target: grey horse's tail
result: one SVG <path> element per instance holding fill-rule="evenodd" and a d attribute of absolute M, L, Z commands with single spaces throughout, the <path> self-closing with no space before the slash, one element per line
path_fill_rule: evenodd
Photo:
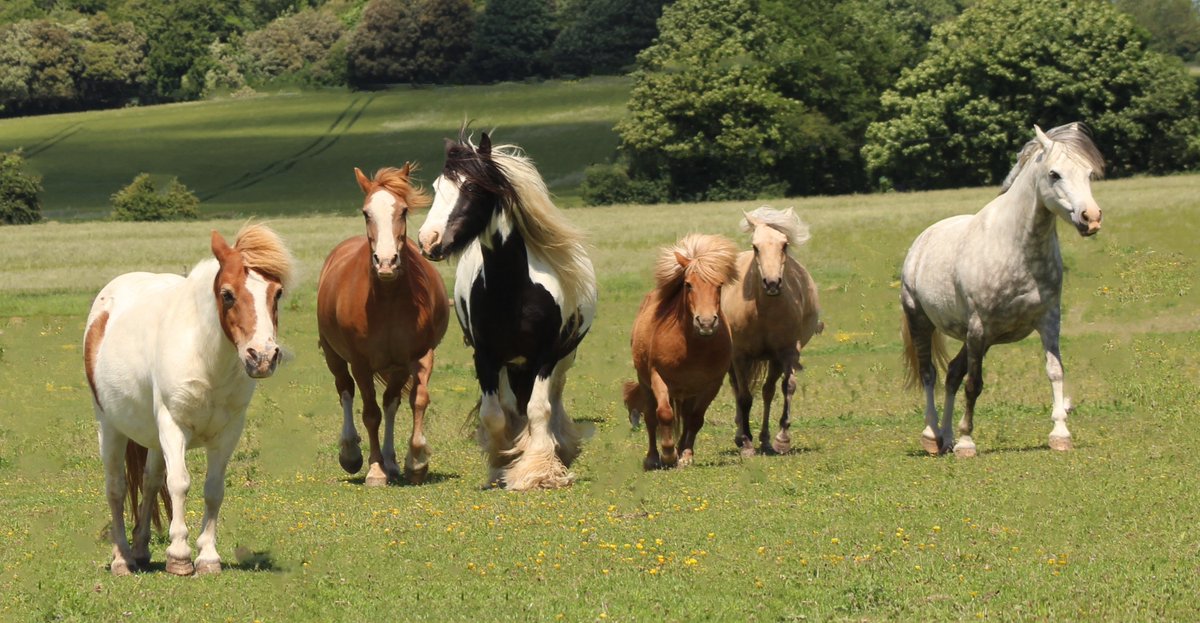
<path fill-rule="evenodd" d="M 943 335 L 935 328 L 929 333 L 929 343 L 921 345 L 915 344 L 912 337 L 908 313 L 902 313 L 901 330 L 904 347 L 903 359 L 905 366 L 905 388 L 920 387 L 920 353 L 918 348 L 922 346 L 931 350 L 929 354 L 935 367 L 945 370 L 948 358 Z"/>

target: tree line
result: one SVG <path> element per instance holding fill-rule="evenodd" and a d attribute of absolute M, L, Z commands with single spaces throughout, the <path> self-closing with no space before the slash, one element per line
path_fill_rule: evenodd
<path fill-rule="evenodd" d="M 277 84 L 342 85 L 363 88 L 402 83 L 449 84 L 622 73 L 632 69 L 636 53 L 652 41 L 664 0 L 252 0 L 6 0 L 0 16 L 0 114 L 17 115 L 185 100 Z"/>

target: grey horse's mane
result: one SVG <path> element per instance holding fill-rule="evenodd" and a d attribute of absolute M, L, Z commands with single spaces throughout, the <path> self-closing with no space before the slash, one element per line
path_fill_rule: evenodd
<path fill-rule="evenodd" d="M 1064 144 L 1070 155 L 1084 160 L 1093 170 L 1093 176 L 1097 178 L 1104 176 L 1105 160 L 1091 137 L 1090 129 L 1082 122 L 1073 122 L 1055 127 L 1046 132 L 1046 136 L 1054 142 Z M 1007 175 L 1002 185 L 1000 194 L 1006 192 L 1015 181 L 1020 172 L 1029 161 L 1042 153 L 1043 148 L 1036 138 L 1027 142 L 1018 154 L 1017 162 Z"/>

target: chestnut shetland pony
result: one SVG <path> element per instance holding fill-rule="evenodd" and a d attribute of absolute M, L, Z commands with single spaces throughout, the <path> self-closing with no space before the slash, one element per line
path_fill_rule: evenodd
<path fill-rule="evenodd" d="M 424 414 L 429 403 L 428 385 L 436 349 L 448 326 L 448 300 L 441 277 L 406 236 L 408 211 L 429 206 L 429 196 L 409 182 L 413 165 L 407 162 L 403 168 L 383 168 L 370 180 L 356 167 L 355 176 L 366 197 L 362 209 L 368 233 L 341 242 L 329 255 L 319 276 L 317 308 L 319 342 L 339 395 L 343 413 L 339 462 L 348 473 L 358 473 L 363 461 L 352 413 L 355 383 L 362 395 L 362 418 L 369 437 L 369 468 L 364 483 L 376 487 L 400 478 L 393 439 L 395 415 L 406 390 L 414 421 L 404 468 L 408 481 L 419 485 L 427 476 L 429 453 L 423 429 Z M 376 399 L 375 378 L 385 381 L 382 418 Z M 379 439 L 379 426 L 382 419 L 386 428 L 382 445 Z"/>
<path fill-rule="evenodd" d="M 216 548 L 216 524 L 224 493 L 226 467 L 243 430 L 246 409 L 258 380 L 272 375 L 282 355 L 276 342 L 278 300 L 291 281 L 293 260 L 278 236 L 264 225 L 249 225 L 240 231 L 232 248 L 215 230 L 210 238 L 214 259 L 203 260 L 185 277 L 174 274 L 129 273 L 118 277 L 103 288 L 90 309 L 84 341 L 84 362 L 99 428 L 99 446 L 104 465 L 106 494 L 112 517 L 112 575 L 127 575 L 149 564 L 150 518 L 157 513 L 156 493 L 165 485 L 169 495 L 170 521 L 166 571 L 179 575 L 220 572 L 222 566 Z M 204 484 L 205 507 L 196 560 L 192 562 L 184 509 L 190 478 L 185 462 L 185 450 L 194 447 L 206 448 L 208 469 Z M 123 505 L 128 490 L 136 517 L 131 548 L 125 532 Z M 137 493 L 150 491 L 138 504 Z"/>
<path fill-rule="evenodd" d="M 787 252 L 804 244 L 809 238 L 808 228 L 790 208 L 783 211 L 762 207 L 744 215 L 741 225 L 743 231 L 751 233 L 752 250 L 742 252 L 737 259 L 737 281 L 722 290 L 721 305 L 732 335 L 733 353 L 728 379 L 736 397 L 736 433 L 734 441 L 745 457 L 755 454 L 749 421 L 753 387 L 762 380 L 763 419 L 759 439 L 761 451 L 783 453 L 790 451 L 790 406 L 796 385 L 795 374 L 800 368 L 800 350 L 824 327 L 819 318 L 818 290 L 808 271 Z M 781 385 L 783 400 L 778 433 L 772 440 L 769 430 L 770 411 L 777 381 Z"/>
<path fill-rule="evenodd" d="M 721 287 L 734 278 L 736 249 L 732 242 L 722 236 L 690 234 L 673 246 L 662 249 L 656 268 L 656 286 L 644 299 L 634 323 L 631 341 L 633 361 L 639 380 L 625 383 L 623 395 L 632 422 L 644 414 L 650 447 L 642 465 L 646 470 L 692 463 L 695 436 L 702 426 L 705 411 L 719 391 L 731 359 L 731 337 L 721 309 Z M 681 429 L 678 443 L 681 454 L 677 456 L 675 431 Z M 661 456 L 656 443 L 661 438 Z"/>

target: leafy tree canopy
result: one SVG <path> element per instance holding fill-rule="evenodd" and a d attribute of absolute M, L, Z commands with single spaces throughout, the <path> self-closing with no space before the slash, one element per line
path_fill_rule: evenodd
<path fill-rule="evenodd" d="M 0 224 L 24 224 L 38 222 L 41 218 L 41 205 L 38 196 L 42 191 L 41 178 L 24 170 L 24 160 L 19 151 L 14 152 L 0 152 Z"/>

